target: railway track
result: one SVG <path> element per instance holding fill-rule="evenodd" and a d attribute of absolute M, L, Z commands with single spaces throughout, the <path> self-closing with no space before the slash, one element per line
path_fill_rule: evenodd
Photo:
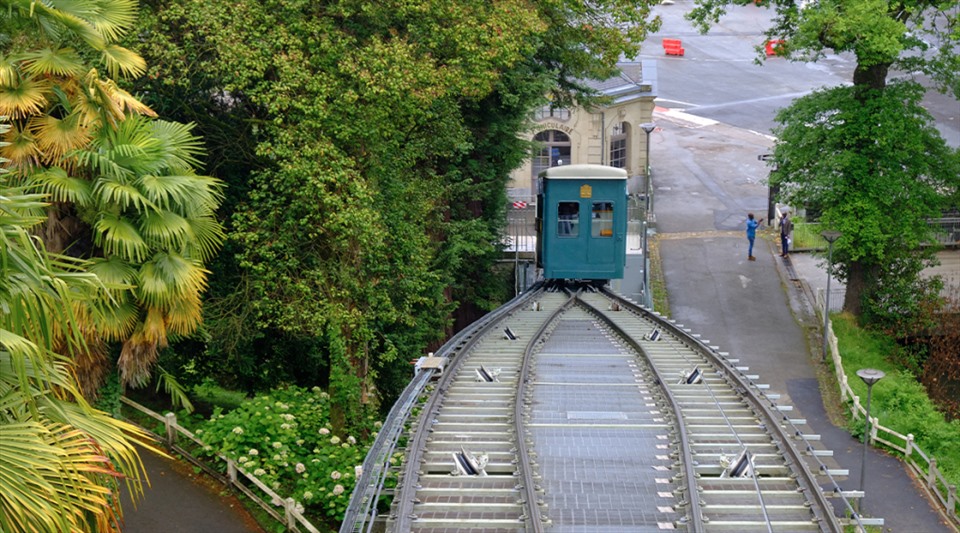
<path fill-rule="evenodd" d="M 387 531 L 591 531 L 842 531 L 841 525 L 820 486 L 836 489 L 842 508 L 853 511 L 819 457 L 830 454 L 813 446 L 817 437 L 797 429 L 804 421 L 789 418 L 789 409 L 742 367 L 679 326 L 610 293 L 587 292 L 575 295 L 538 289 L 500 310 L 498 315 L 453 344 L 458 348 L 426 388 L 429 393 L 409 431 L 404 464 L 385 526 Z M 345 521 L 343 531 L 362 531 L 364 526 Z"/>

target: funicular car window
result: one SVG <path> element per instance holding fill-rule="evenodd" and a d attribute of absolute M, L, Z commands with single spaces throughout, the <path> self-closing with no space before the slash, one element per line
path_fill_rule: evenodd
<path fill-rule="evenodd" d="M 608 238 L 613 236 L 613 211 L 614 207 L 612 202 L 594 202 L 592 205 L 591 230 L 591 236 L 594 237 Z"/>
<path fill-rule="evenodd" d="M 559 237 L 577 237 L 579 233 L 579 202 L 558 202 L 557 233 Z"/>

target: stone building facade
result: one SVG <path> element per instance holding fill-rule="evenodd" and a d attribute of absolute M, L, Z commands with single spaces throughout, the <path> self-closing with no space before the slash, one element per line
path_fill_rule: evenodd
<path fill-rule="evenodd" d="M 655 63 L 651 61 L 619 63 L 620 75 L 601 82 L 595 82 L 590 85 L 610 100 L 605 105 L 592 109 L 577 108 L 563 109 L 546 106 L 537 111 L 533 117 L 529 138 L 537 143 L 530 160 L 512 173 L 509 196 L 513 198 L 530 198 L 536 194 L 536 176 L 543 170 L 551 166 L 588 163 L 608 165 L 626 169 L 629 177 L 628 190 L 632 195 L 643 190 L 647 166 L 647 133 L 643 128 L 652 126 L 656 81 Z"/>

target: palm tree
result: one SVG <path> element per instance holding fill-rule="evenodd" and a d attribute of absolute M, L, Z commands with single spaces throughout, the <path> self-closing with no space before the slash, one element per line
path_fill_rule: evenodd
<path fill-rule="evenodd" d="M 85 349 L 75 353 L 84 393 L 93 396 L 107 369 L 105 340 L 124 342 L 119 363 L 124 384 L 141 385 L 148 380 L 159 349 L 167 344 L 169 335 L 186 335 L 195 330 L 201 321 L 200 296 L 206 285 L 205 264 L 222 244 L 222 228 L 213 216 L 222 199 L 220 181 L 193 172 L 200 149 L 198 139 L 190 134 L 191 126 L 148 120 L 155 113 L 108 78 L 103 78 L 89 59 L 95 54 L 111 77 L 140 75 L 146 67 L 139 55 L 114 44 L 135 21 L 135 0 L 75 0 L 38 3 L 27 0 L 0 0 L 0 8 L 10 13 L 0 39 L 8 38 L 12 52 L 0 59 L 0 115 L 10 115 L 12 128 L 3 138 L 9 143 L 0 153 L 11 161 L 12 183 L 50 194 L 51 203 L 41 232 L 48 251 L 93 259 L 90 271 L 112 286 L 109 293 L 119 305 L 87 317 Z"/>
<path fill-rule="evenodd" d="M 0 291 L 0 411 L 0 532 L 115 531 L 122 513 L 117 492 L 119 479 L 126 479 L 131 494 L 139 498 L 146 475 L 133 443 L 147 445 L 147 436 L 137 428 L 92 408 L 84 399 L 77 383 L 70 354 L 84 350 L 87 317 L 109 307 L 109 292 L 96 276 L 84 271 L 85 261 L 49 253 L 30 231 L 44 220 L 45 205 L 42 195 L 26 193 L 22 188 L 10 187 L 4 175 L 0 173 L 0 280 Z"/>

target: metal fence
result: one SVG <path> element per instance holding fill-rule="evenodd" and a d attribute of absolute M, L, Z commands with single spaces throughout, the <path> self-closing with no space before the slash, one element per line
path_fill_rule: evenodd
<path fill-rule="evenodd" d="M 878 417 L 871 417 L 869 438 L 871 445 L 881 444 L 900 453 L 905 462 L 922 482 L 925 488 L 931 493 L 946 515 L 955 527 L 960 526 L 960 501 L 957 496 L 957 487 L 948 483 L 938 468 L 936 459 L 927 454 L 915 444 L 913 434 L 904 435 L 880 425 Z M 848 382 L 836 337 L 832 330 L 832 325 L 828 319 L 827 328 L 828 344 L 840 389 L 842 401 L 852 400 L 851 413 L 855 420 L 867 415 L 862 403 L 860 397 L 854 393 Z M 824 303 L 818 293 L 817 310 L 823 316 Z"/>
<path fill-rule="evenodd" d="M 122 403 L 164 424 L 165 434 L 156 436 L 166 445 L 167 449 L 175 452 L 213 477 L 228 486 L 237 489 L 256 503 L 275 519 L 286 526 L 288 530 L 298 532 L 302 530 L 312 533 L 319 533 L 318 529 L 302 515 L 297 502 L 291 498 L 283 498 L 255 476 L 245 471 L 232 460 L 221 454 L 217 454 L 217 460 L 226 463 L 227 476 L 193 455 L 179 443 L 181 436 L 201 448 L 206 445 L 191 432 L 178 424 L 175 413 L 159 414 L 121 395 L 120 399 Z M 244 479 L 258 489 L 269 498 L 269 503 L 245 483 Z M 283 507 L 283 513 L 277 512 L 276 507 Z M 147 428 L 142 428 L 147 431 L 153 432 Z"/>

